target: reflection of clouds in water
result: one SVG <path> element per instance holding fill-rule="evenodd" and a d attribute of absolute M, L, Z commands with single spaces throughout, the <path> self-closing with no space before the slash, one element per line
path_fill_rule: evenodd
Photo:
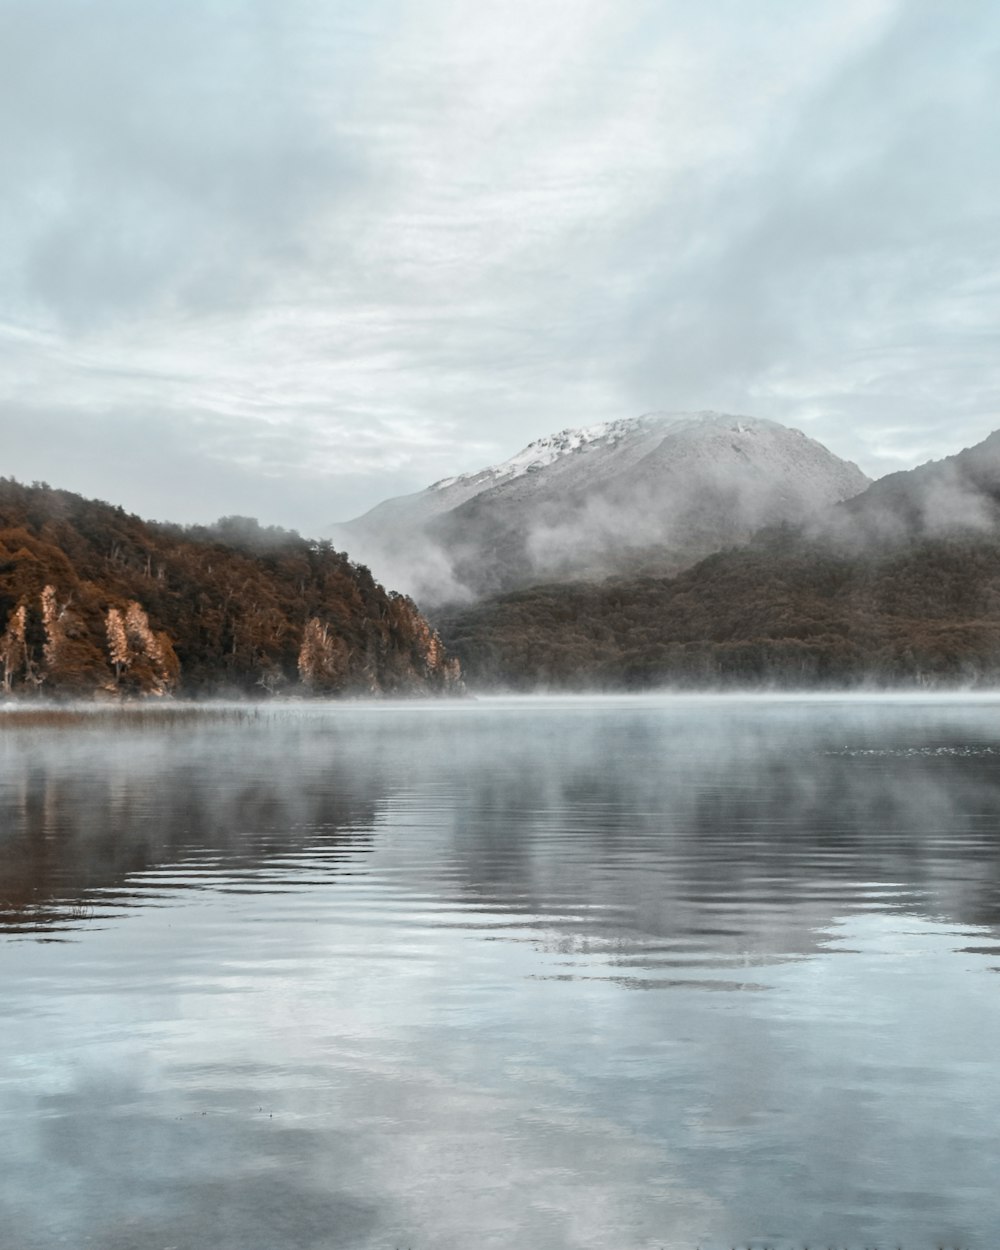
<path fill-rule="evenodd" d="M 349 1127 L 322 1137 L 322 1175 L 316 1155 L 317 1142 L 312 1134 L 276 1124 L 257 1109 L 256 1090 L 245 1089 L 242 1103 L 203 1114 L 199 1106 L 177 1102 L 177 1092 L 150 1063 L 145 1072 L 110 1072 L 97 1066 L 76 1072 L 67 1090 L 43 1093 L 23 1108 L 24 1122 L 35 1127 L 35 1135 L 5 1156 L 0 1192 L 5 1228 L 16 1231 L 19 1250 L 46 1250 L 55 1244 L 93 1244 L 107 1250 L 154 1246 L 201 1247 L 210 1245 L 243 1250 L 272 1250 L 279 1245 L 324 1250 L 333 1244 L 360 1244 L 377 1224 L 378 1200 L 359 1201 L 353 1137 Z"/>
<path fill-rule="evenodd" d="M 949 1245 L 988 1244 L 997 1220 L 995 1178 L 998 1163 L 995 1129 L 1000 1103 L 994 1039 L 1000 1026 L 1000 1001 L 984 963 L 956 955 L 961 939 L 953 927 L 913 916 L 856 915 L 831 929 L 823 957 L 784 967 L 778 978 L 779 1001 L 749 1001 L 743 1026 L 705 1033 L 703 1063 L 718 1078 L 706 1084 L 705 1118 L 720 1135 L 732 1130 L 732 1108 L 742 1102 L 745 1133 L 739 1174 L 731 1176 L 729 1226 L 718 1230 L 722 1236 L 746 1236 L 748 1213 L 759 1212 L 754 1228 L 810 1242 L 831 1239 L 856 1244 Z M 777 1179 L 769 1164 L 789 1140 L 804 1143 L 799 1155 Z M 710 1135 L 704 1161 L 713 1155 Z"/>
<path fill-rule="evenodd" d="M 225 1250 L 384 1245 L 592 1247 L 832 1240 L 975 1243 L 1000 1221 L 994 1190 L 1000 1093 L 990 1042 L 998 1033 L 995 832 L 1000 796 L 992 760 L 995 709 L 987 704 L 801 705 L 791 701 L 573 700 L 397 708 L 280 709 L 251 727 L 1 738 L 6 866 L 27 839 L 44 889 L 129 891 L 128 918 L 99 918 L 67 946 L 0 942 L 0 1061 L 19 1078 L 0 1087 L 0 1110 L 14 1129 L 0 1145 L 0 1207 L 22 1250 L 50 1250 L 60 1232 L 110 1246 L 219 1244 Z M 705 984 L 766 987 L 765 992 L 703 992 Z"/>
<path fill-rule="evenodd" d="M 608 986 L 557 1004 L 542 1030 L 516 1031 L 538 994 L 479 1033 L 457 1018 L 449 1028 L 408 1027 L 398 1018 L 373 1034 L 374 1014 L 343 1037 L 323 1000 L 309 995 L 290 1022 L 268 1027 L 268 1063 L 256 1062 L 244 1007 L 231 1015 L 210 1058 L 192 1029 L 124 1078 L 101 1069 L 67 1070 L 60 1094 L 39 1074 L 36 1105 L 22 1094 L 21 1109 L 44 1128 L 37 1145 L 65 1219 L 103 1231 L 100 1193 L 128 1175 L 131 1194 L 119 1207 L 131 1231 L 165 1236 L 169 1244 L 200 1245 L 191 1229 L 217 1231 L 222 1245 L 264 1249 L 282 1228 L 290 1245 L 324 1246 L 325 1219 L 335 1218 L 336 1244 L 374 1246 L 418 1242 L 414 1229 L 445 1250 L 476 1244 L 566 1247 L 711 1244 L 755 1237 L 920 1243 L 928 1231 L 967 1245 L 990 1226 L 996 1157 L 993 1127 L 999 1109 L 991 1042 L 1000 1006 L 978 972 L 954 966 L 955 934 L 942 925 L 859 916 L 829 939 L 854 950 L 787 968 L 774 996 L 743 998 L 735 1016 L 694 995 L 672 996 L 668 1016 L 658 995 L 627 996 L 627 1008 Z M 0 1185 L 9 1214 L 17 1219 L 35 1160 L 21 1139 L 16 1162 Z M 898 969 L 882 959 L 888 942 L 909 962 L 902 994 Z M 47 1116 L 63 1116 L 71 1131 L 61 1141 Z M 944 982 L 949 985 L 949 1012 L 938 1010 Z M 282 1016 L 257 1003 L 264 1021 Z"/>
<path fill-rule="evenodd" d="M 325 1000 L 308 994 L 297 1006 L 293 1023 L 270 1003 L 271 990 L 285 994 L 279 978 L 266 979 L 236 1005 L 215 1003 L 157 1035 L 141 1060 L 113 1033 L 126 1064 L 108 1065 L 108 1029 L 94 1021 L 50 1069 L 42 1062 L 19 1086 L 14 1119 L 36 1130 L 0 1147 L 0 1200 L 8 1228 L 19 1229 L 23 1250 L 48 1247 L 85 1229 L 103 1247 L 168 1244 L 266 1250 L 280 1246 L 431 1244 L 450 1250 L 476 1245 L 527 1244 L 558 1248 L 640 1244 L 686 1230 L 696 1213 L 704 1220 L 713 1207 L 702 1192 L 681 1187 L 661 1134 L 638 1134 L 615 1115 L 589 1111 L 586 1079 L 556 1077 L 525 1044 L 486 1038 L 482 1047 L 465 1031 L 408 1030 L 403 1018 L 384 1019 L 375 1033 L 363 1010 L 346 1036 Z M 39 1191 L 59 1200 L 38 1209 Z M 204 1053 L 204 1037 L 213 1038 L 210 1057 Z"/>

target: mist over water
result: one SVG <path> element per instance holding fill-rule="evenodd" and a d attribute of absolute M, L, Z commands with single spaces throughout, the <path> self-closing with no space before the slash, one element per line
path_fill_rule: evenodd
<path fill-rule="evenodd" d="M 277 707 L 136 718 L 95 716 L 67 727 L 0 720 L 0 1229 L 19 1250 L 65 1246 L 320 1250 L 332 1247 L 516 1248 L 870 1245 L 989 1247 L 1000 1221 L 1000 1060 L 1000 700 L 619 698 Z"/>

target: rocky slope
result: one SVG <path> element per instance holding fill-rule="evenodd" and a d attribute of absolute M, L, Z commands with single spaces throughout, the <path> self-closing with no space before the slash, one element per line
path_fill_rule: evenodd
<path fill-rule="evenodd" d="M 869 483 L 864 473 L 800 432 L 766 420 L 710 413 L 656 414 L 563 432 L 537 441 L 510 460 L 477 473 L 444 480 L 416 494 L 391 500 L 334 530 L 335 542 L 425 603 L 474 598 L 548 580 L 593 579 L 630 572 L 674 573 L 719 548 L 746 540 L 758 527 L 783 521 L 803 522 L 816 509 L 856 495 Z"/>

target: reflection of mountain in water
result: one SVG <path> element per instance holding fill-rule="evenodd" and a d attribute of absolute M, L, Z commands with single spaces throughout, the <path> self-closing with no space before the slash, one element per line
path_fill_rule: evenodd
<path fill-rule="evenodd" d="M 537 720 L 529 733 L 513 714 L 501 722 L 474 719 L 449 741 L 447 778 L 462 795 L 450 808 L 448 839 L 420 847 L 419 860 L 400 850 L 415 890 L 453 882 L 468 906 L 517 918 L 539 917 L 554 946 L 601 955 L 614 966 L 667 966 L 703 955 L 752 963 L 814 952 L 837 919 L 875 909 L 949 917 L 963 924 L 1000 924 L 1000 872 L 994 838 L 1000 812 L 1000 762 L 990 746 L 992 711 L 901 704 L 894 707 L 692 703 L 657 715 L 634 709 L 583 714 L 572 707 Z"/>
<path fill-rule="evenodd" d="M 266 874 L 276 860 L 308 851 L 313 870 L 318 859 L 333 867 L 345 856 L 369 850 L 378 787 L 332 757 L 325 735 L 293 724 L 233 727 L 208 717 L 201 727 L 166 719 L 152 727 L 80 725 L 47 731 L 6 729 L 0 744 L 2 765 L 0 803 L 0 929 L 44 928 L 87 916 L 94 902 L 112 897 L 119 906 L 133 893 L 155 891 L 165 880 L 157 870 L 171 868 L 192 887 L 222 874 Z"/>

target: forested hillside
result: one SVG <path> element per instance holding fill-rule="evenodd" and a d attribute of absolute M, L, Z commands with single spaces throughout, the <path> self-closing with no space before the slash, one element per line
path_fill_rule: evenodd
<path fill-rule="evenodd" d="M 252 693 L 397 694 L 454 689 L 459 682 L 458 665 L 447 657 L 434 632 L 409 599 L 384 590 L 369 573 L 324 542 L 316 542 L 242 518 L 228 518 L 211 527 L 187 527 L 145 522 L 113 506 L 48 487 L 0 479 L 0 681 L 6 696 L 46 693 L 69 695 Z"/>
<path fill-rule="evenodd" d="M 861 552 L 780 529 L 761 533 L 749 547 L 716 554 L 676 578 L 538 587 L 442 614 L 437 622 L 446 645 L 459 657 L 470 683 L 518 689 L 646 689 L 658 687 L 855 687 L 861 685 L 994 685 L 1000 682 L 1000 542 L 994 534 L 973 531 Z"/>

